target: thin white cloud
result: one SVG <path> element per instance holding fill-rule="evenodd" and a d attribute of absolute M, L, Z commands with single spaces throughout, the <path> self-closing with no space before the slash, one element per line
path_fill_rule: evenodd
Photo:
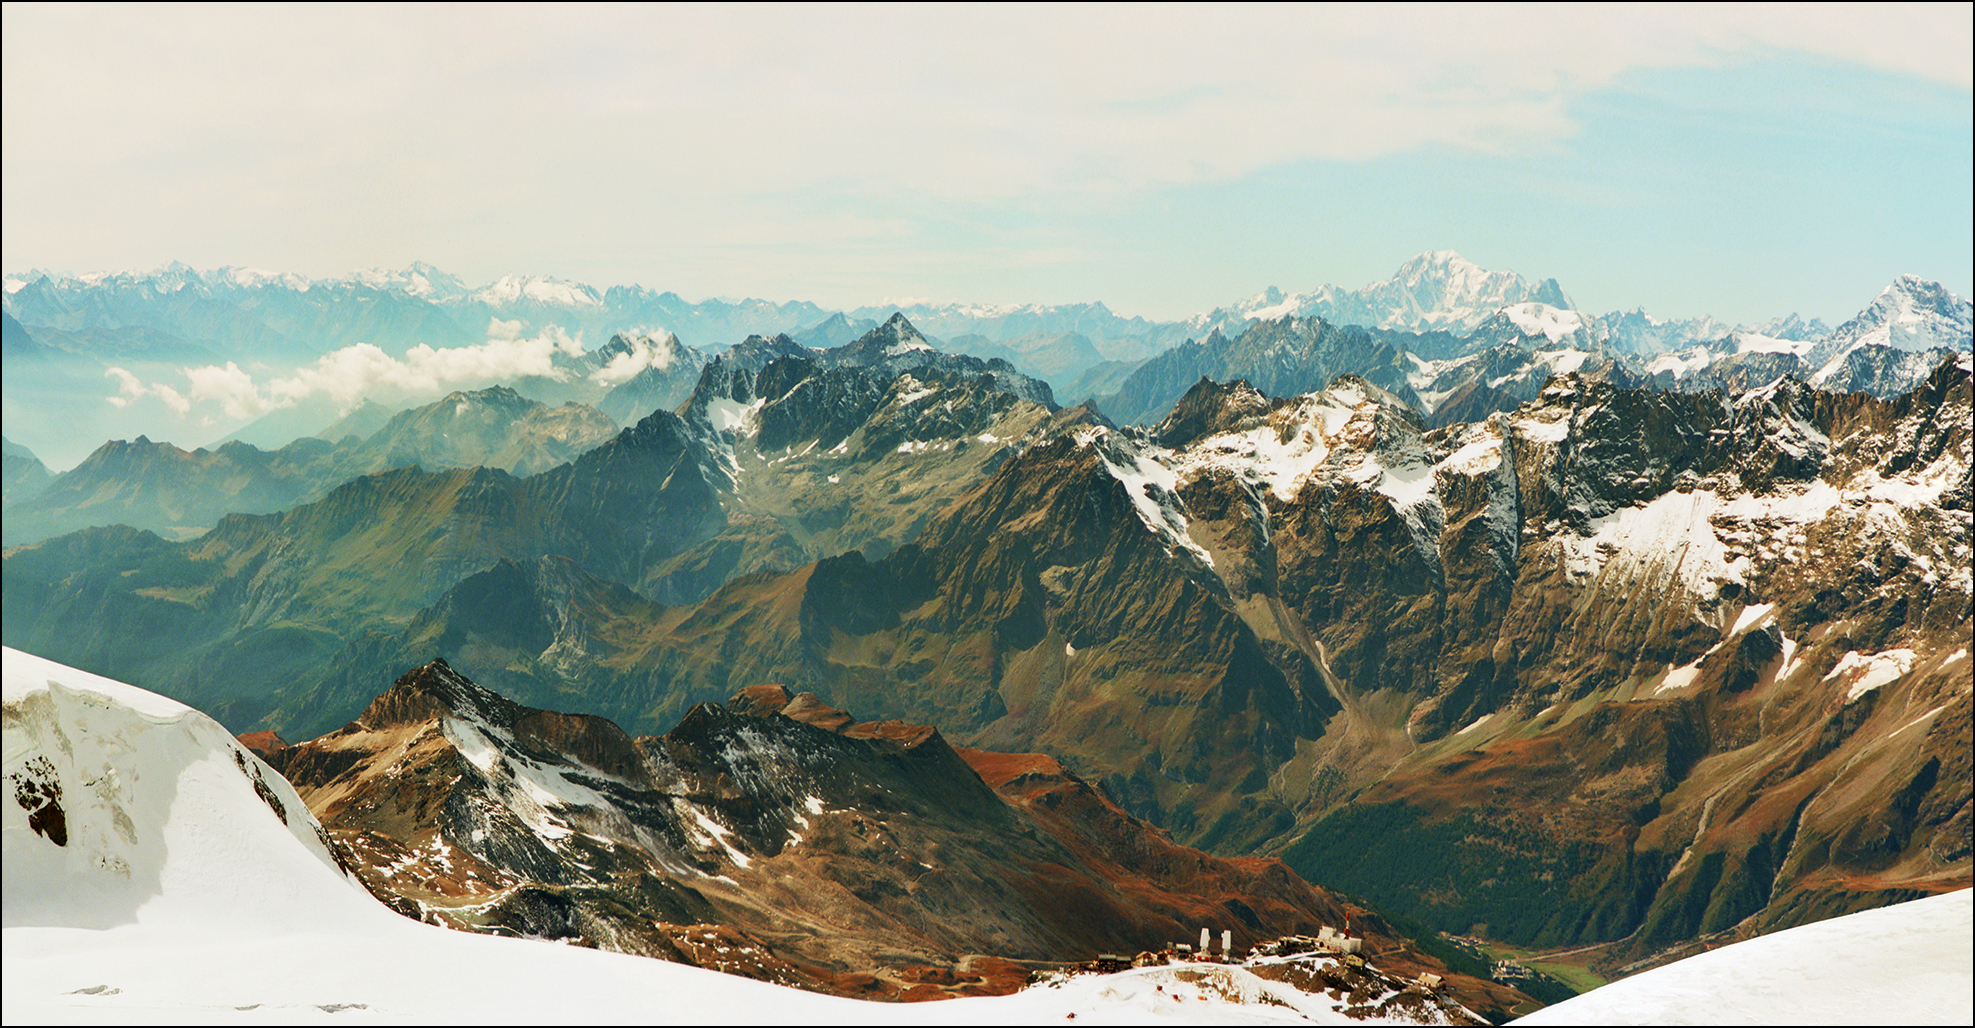
<path fill-rule="evenodd" d="M 200 403 L 217 402 L 229 418 L 251 418 L 265 413 L 271 408 L 256 388 L 252 377 L 230 360 L 224 367 L 210 365 L 182 370 L 188 380 L 187 398 L 191 402 Z M 187 410 L 181 409 L 177 412 L 184 415 Z"/>
<path fill-rule="evenodd" d="M 670 333 L 662 331 L 655 333 L 645 329 L 624 334 L 631 349 L 614 354 L 611 360 L 588 376 L 592 383 L 605 387 L 613 387 L 631 379 L 647 368 L 666 370 L 676 358 L 673 346 L 677 345 L 676 340 Z"/>
<path fill-rule="evenodd" d="M 118 392 L 105 398 L 108 403 L 121 409 L 130 407 L 133 402 L 145 396 L 155 396 L 176 414 L 182 417 L 188 413 L 191 407 L 191 400 L 182 392 L 162 383 L 145 384 L 135 375 L 123 368 L 114 366 L 106 369 L 105 376 L 117 379 Z"/>
<path fill-rule="evenodd" d="M 572 373 L 556 363 L 557 356 L 580 358 L 584 352 L 580 340 L 553 326 L 538 336 L 518 339 L 518 322 L 493 321 L 486 343 L 440 349 L 422 344 L 410 348 L 401 360 L 370 343 L 361 343 L 337 349 L 298 369 L 260 381 L 233 362 L 180 369 L 188 383 L 182 391 L 160 381 L 146 384 L 124 368 L 110 368 L 105 374 L 118 380 L 118 392 L 105 400 L 121 408 L 146 395 L 156 396 L 182 418 L 198 406 L 218 406 L 229 419 L 252 418 L 317 397 L 324 397 L 345 410 L 368 398 L 381 402 L 425 401 L 454 389 L 535 377 L 567 382 Z"/>

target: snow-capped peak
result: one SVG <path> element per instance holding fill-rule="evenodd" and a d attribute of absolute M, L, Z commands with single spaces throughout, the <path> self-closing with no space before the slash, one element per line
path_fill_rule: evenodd
<path fill-rule="evenodd" d="M 1515 277 L 1512 272 L 1491 273 L 1462 257 L 1455 250 L 1439 250 L 1419 254 L 1402 264 L 1391 280 L 1409 284 L 1434 280 L 1468 289 L 1493 275 Z"/>
<path fill-rule="evenodd" d="M 1941 346 L 1962 350 L 1968 349 L 1971 329 L 1971 302 L 1954 294 L 1939 283 L 1904 274 L 1887 286 L 1863 311 L 1833 332 L 1831 339 L 1853 345 L 1888 345 L 1903 349 L 1925 349 Z"/>
<path fill-rule="evenodd" d="M 1955 294 L 1939 283 L 1904 274 L 1892 282 L 1858 315 L 1838 327 L 1813 350 L 1809 360 L 1819 368 L 1809 380 L 1822 387 L 1845 379 L 1854 354 L 1874 347 L 1908 352 L 1944 349 L 1961 352 L 1971 351 L 1971 322 L 1975 320 L 1970 301 Z"/>
<path fill-rule="evenodd" d="M 1853 322 L 1867 329 L 1859 337 L 1860 342 L 1877 343 L 1883 333 L 1883 344 L 1902 349 L 1926 349 L 1941 346 L 1962 350 L 1968 349 L 1971 330 L 1971 302 L 1948 291 L 1942 284 L 1907 273 L 1889 284 Z"/>
<path fill-rule="evenodd" d="M 935 349 L 928 340 L 906 318 L 903 312 L 895 313 L 880 329 L 893 338 L 884 351 L 888 357 L 914 351 L 929 351 Z"/>
<path fill-rule="evenodd" d="M 1504 306 L 1498 313 L 1514 325 L 1527 337 L 1541 336 L 1558 345 L 1580 345 L 1588 341 L 1585 317 L 1577 311 L 1560 309 L 1538 302 L 1525 302 Z"/>
<path fill-rule="evenodd" d="M 382 269 L 354 272 L 349 277 L 351 281 L 375 289 L 395 291 L 428 300 L 448 300 L 464 296 L 468 291 L 464 283 L 456 277 L 422 261 L 415 261 L 401 272 Z"/>
<path fill-rule="evenodd" d="M 1243 321 L 1274 320 L 1287 316 L 1319 317 L 1336 324 L 1352 324 L 1412 331 L 1470 332 L 1506 305 L 1534 302 L 1565 310 L 1575 307 L 1553 279 L 1533 284 L 1513 271 L 1488 271 L 1448 249 L 1419 254 L 1402 264 L 1391 278 L 1348 291 L 1329 284 L 1307 293 L 1287 294 L 1273 287 L 1230 306 L 1190 319 L 1189 324 L 1203 332 L 1211 328 L 1236 329 Z"/>
<path fill-rule="evenodd" d="M 255 268 L 235 267 L 216 269 L 212 276 L 216 280 L 223 280 L 230 285 L 249 289 L 276 286 L 298 291 L 307 291 L 311 282 L 304 276 L 292 272 L 284 273 Z"/>
<path fill-rule="evenodd" d="M 494 306 L 502 306 L 524 301 L 568 308 L 589 307 L 602 307 L 602 299 L 591 286 L 553 278 L 507 275 L 473 294 L 473 299 Z"/>

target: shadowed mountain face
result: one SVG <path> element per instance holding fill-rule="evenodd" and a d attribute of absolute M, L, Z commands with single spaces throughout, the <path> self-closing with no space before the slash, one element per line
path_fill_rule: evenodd
<path fill-rule="evenodd" d="M 32 542 L 87 527 L 121 523 L 183 540 L 205 533 L 227 515 L 271 513 L 322 497 L 337 485 L 359 476 L 397 468 L 496 468 L 526 476 L 560 465 L 613 438 L 617 427 L 596 409 L 576 404 L 550 407 L 502 386 L 473 392 L 454 392 L 436 402 L 394 414 L 365 439 L 301 439 L 269 452 L 238 441 L 190 451 L 144 438 L 106 443 L 75 469 L 53 477 L 35 494 L 7 505 L 5 539 L 8 545 Z"/>
<path fill-rule="evenodd" d="M 4 486 L 4 504 L 9 507 L 38 496 L 46 489 L 52 477 L 45 464 L 27 448 L 0 438 L 0 445 L 5 451 L 0 457 L 5 462 L 0 467 L 0 485 Z"/>
<path fill-rule="evenodd" d="M 161 547 L 125 531 L 99 530 L 16 554 L 7 564 L 8 638 L 167 685 L 238 722 L 296 710 L 300 695 L 317 695 L 326 659 L 339 649 L 396 629 L 463 579 L 508 559 L 530 563 L 554 553 L 663 602 L 695 601 L 739 574 L 792 569 L 818 557 L 854 549 L 882 555 L 915 536 L 931 516 L 1039 434 L 1088 415 L 1052 411 L 1046 387 L 993 363 L 936 353 L 900 318 L 835 352 L 810 352 L 784 339 L 752 340 L 704 369 L 699 387 L 680 414 L 659 410 L 569 463 L 523 479 L 492 468 L 441 470 L 404 468 L 355 479 L 315 501 L 278 514 L 230 517 L 190 544 Z M 376 439 L 425 451 L 470 437 L 476 421 L 458 409 L 525 405 L 510 391 L 492 390 L 399 415 Z M 356 708 L 308 704 L 276 726 L 305 732 L 330 727 Z M 88 561 L 144 560 L 145 570 L 87 585 L 73 575 Z M 554 432 L 527 433 L 509 418 L 507 430 L 485 440 L 516 445 Z M 172 634 L 168 645 L 127 631 L 140 622 Z M 566 413 L 534 404 L 522 418 Z"/>
<path fill-rule="evenodd" d="M 751 687 L 722 705 L 700 704 L 665 735 L 631 738 L 607 719 L 520 707 L 436 662 L 406 673 L 348 726 L 309 743 L 269 751 L 371 891 L 410 915 L 468 930 L 562 938 L 836 992 L 909 998 L 1012 991 L 1027 975 L 1015 961 L 1057 961 L 1161 947 L 1208 924 L 1233 930 L 1241 946 L 1344 921 L 1344 907 L 1273 860 L 1228 861 L 1173 844 L 1044 755 L 955 750 L 931 726 L 866 722 L 775 685 Z M 1391 971 L 1441 970 L 1362 911 L 1355 921 Z M 1490 983 L 1456 979 L 1470 1006 L 1508 1006 L 1518 998 Z"/>
<path fill-rule="evenodd" d="M 1405 346 L 1419 344 L 1412 334 L 1336 325 L 1314 318 L 1292 318 L 1251 323 L 1232 338 L 1216 331 L 1199 343 L 1179 346 L 1151 359 L 1130 374 L 1119 391 L 1099 401 L 1103 409 L 1122 423 L 1151 423 L 1162 417 L 1193 384 L 1204 377 L 1220 383 L 1241 379 L 1271 396 L 1292 396 L 1323 388 L 1336 375 L 1353 372 L 1417 405 L 1406 375 L 1412 366 L 1404 359 Z"/>

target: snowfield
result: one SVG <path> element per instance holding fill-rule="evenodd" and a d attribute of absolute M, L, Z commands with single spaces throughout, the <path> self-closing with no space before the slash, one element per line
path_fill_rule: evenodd
<path fill-rule="evenodd" d="M 10 802 L 4 803 L 4 993 L 0 1013 L 6 1023 L 616 1023 L 991 1024 L 1064 1023 L 1355 1024 L 1326 999 L 1257 977 L 1238 967 L 1180 965 L 1058 980 L 1011 996 L 890 1005 L 819 995 L 672 963 L 550 943 L 467 934 L 416 923 L 386 909 L 336 866 L 295 791 L 205 715 L 161 696 L 10 649 L 4 649 L 5 771 Z"/>
<path fill-rule="evenodd" d="M 1975 890 L 1965 890 L 1810 924 L 1735 944 L 1629 977 L 1545 1009 L 1512 1023 L 1534 1025 L 1961 1025 L 1975 1023 Z"/>

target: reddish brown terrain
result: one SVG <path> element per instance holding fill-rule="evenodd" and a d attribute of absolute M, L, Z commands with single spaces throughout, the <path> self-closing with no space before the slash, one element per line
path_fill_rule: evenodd
<path fill-rule="evenodd" d="M 1347 907 L 1271 858 L 1223 859 L 1180 844 L 1123 810 L 1051 757 L 952 748 L 932 726 L 864 721 L 777 685 L 749 687 L 725 705 L 701 704 L 667 736 L 631 738 L 606 719 L 523 708 L 476 686 L 440 662 L 410 672 L 343 730 L 272 753 L 370 889 L 408 915 L 463 929 L 562 938 L 845 995 L 911 1000 L 1013 991 L 1036 969 L 1109 952 L 1136 953 L 1195 938 L 1201 927 L 1232 930 L 1238 948 L 1351 921 L 1381 968 L 1404 975 L 1447 971 L 1367 911 Z M 1453 975 L 1454 993 L 1472 1008 L 1506 1008 L 1526 999 L 1496 984 Z"/>

